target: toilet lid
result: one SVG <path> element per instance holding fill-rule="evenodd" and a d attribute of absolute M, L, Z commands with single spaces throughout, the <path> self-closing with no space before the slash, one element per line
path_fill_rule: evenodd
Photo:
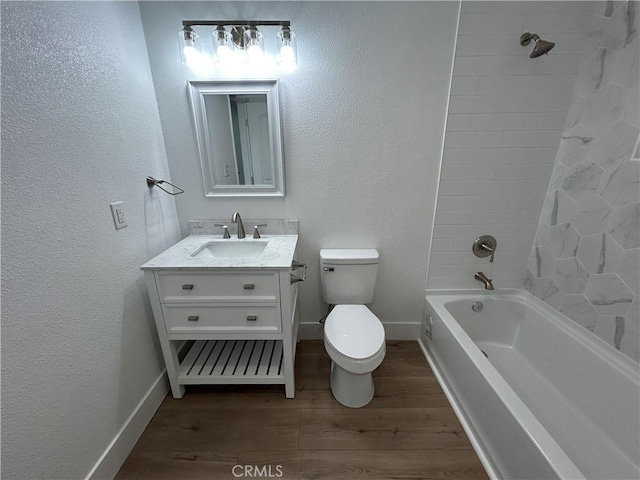
<path fill-rule="evenodd" d="M 344 355 L 354 359 L 367 359 L 377 353 L 384 344 L 385 334 L 383 326 L 379 319 L 364 305 L 336 305 L 327 318 L 324 327 L 325 337 L 335 349 Z"/>

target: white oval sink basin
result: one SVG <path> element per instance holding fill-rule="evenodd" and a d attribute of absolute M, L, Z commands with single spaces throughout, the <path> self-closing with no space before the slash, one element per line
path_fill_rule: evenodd
<path fill-rule="evenodd" d="M 244 241 L 223 240 L 219 241 L 211 241 L 204 244 L 191 254 L 192 257 L 219 257 L 224 258 L 253 257 L 260 256 L 266 248 L 268 241 Z"/>

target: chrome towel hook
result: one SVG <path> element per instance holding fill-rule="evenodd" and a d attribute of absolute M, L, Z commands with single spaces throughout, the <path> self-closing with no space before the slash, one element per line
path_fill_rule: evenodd
<path fill-rule="evenodd" d="M 306 280 L 307 268 L 307 264 L 304 264 L 295 260 L 292 261 L 292 267 L 291 265 L 292 270 L 296 270 L 300 268 L 303 268 L 303 272 L 301 277 L 295 276 L 297 275 L 290 274 L 290 283 L 293 284 L 298 282 L 302 282 Z"/>
<path fill-rule="evenodd" d="M 158 188 L 171 195 L 177 195 L 185 192 L 184 190 L 169 182 L 164 180 L 158 180 L 150 176 L 146 178 L 147 187 L 151 188 L 156 185 Z M 159 185 L 165 183 L 171 186 L 175 189 L 180 190 L 175 192 L 171 192 Z"/>

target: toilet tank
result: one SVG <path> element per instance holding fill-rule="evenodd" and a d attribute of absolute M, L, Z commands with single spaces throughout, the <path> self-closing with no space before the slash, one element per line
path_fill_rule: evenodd
<path fill-rule="evenodd" d="M 375 288 L 378 266 L 379 252 L 374 249 L 320 249 L 321 280 L 323 297 L 326 302 L 333 305 L 346 304 L 367 304 L 372 302 Z"/>

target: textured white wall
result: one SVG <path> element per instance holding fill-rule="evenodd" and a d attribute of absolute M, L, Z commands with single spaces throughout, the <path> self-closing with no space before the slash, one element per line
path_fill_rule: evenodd
<path fill-rule="evenodd" d="M 2 441 L 2 478 L 84 478 L 163 369 L 145 285 L 138 266 L 180 238 L 174 200 L 160 191 L 149 193 L 144 181 L 147 174 L 168 179 L 168 168 L 137 4 L 126 2 L 2 2 Z M 130 226 L 116 232 L 111 218 L 109 202 L 123 200 Z"/>
<path fill-rule="evenodd" d="M 229 217 L 237 209 L 246 218 L 291 218 L 300 220 L 300 259 L 311 264 L 307 281 L 301 288 L 301 315 L 304 322 L 316 322 L 327 308 L 321 299 L 317 254 L 322 247 L 377 247 L 382 255 L 373 310 L 385 323 L 420 321 L 433 214 L 459 3 L 448 2 L 141 2 L 140 7 L 172 177 L 187 192 L 176 199 L 183 233 L 188 219 Z M 299 68 L 293 73 L 280 76 L 287 196 L 283 199 L 205 199 L 186 89 L 187 79 L 222 78 L 217 72 L 196 76 L 180 64 L 176 38 L 182 20 L 199 18 L 288 19 L 299 36 Z"/>
<path fill-rule="evenodd" d="M 592 2 L 550 2 L 464 1 L 461 13 L 439 194 L 427 286 L 431 288 L 482 288 L 474 278 L 474 272 L 482 271 L 493 279 L 497 288 L 522 287 L 530 250 L 567 113 L 583 50 L 590 29 Z M 526 31 L 536 33 L 544 39 L 556 42 L 556 47 L 547 55 L 530 60 L 533 43 L 526 47 L 519 45 L 520 34 Z M 476 257 L 471 250 L 474 239 L 483 234 L 494 235 L 498 244 L 494 264 L 489 259 Z"/>

